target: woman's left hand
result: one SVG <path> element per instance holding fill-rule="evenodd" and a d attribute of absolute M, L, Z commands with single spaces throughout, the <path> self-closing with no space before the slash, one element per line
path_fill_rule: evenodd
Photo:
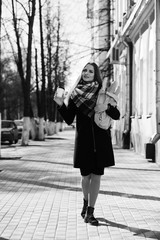
<path fill-rule="evenodd" d="M 115 107 L 116 105 L 117 107 L 117 102 L 112 98 L 110 96 L 108 103 L 109 104 Z"/>

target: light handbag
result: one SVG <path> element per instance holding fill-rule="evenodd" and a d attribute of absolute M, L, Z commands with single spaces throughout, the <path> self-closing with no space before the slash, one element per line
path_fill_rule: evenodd
<path fill-rule="evenodd" d="M 107 89 L 109 90 L 105 90 L 103 85 L 102 87 L 99 91 L 97 100 L 96 105 L 94 111 L 95 109 L 95 113 L 94 120 L 95 122 L 100 128 L 105 129 L 107 130 L 111 125 L 112 121 L 112 119 L 106 112 L 106 111 L 108 108 L 109 104 L 115 107 L 116 105 L 117 107 L 117 96 L 119 93 L 119 87 L 117 87 L 117 83 L 115 82 Z"/>

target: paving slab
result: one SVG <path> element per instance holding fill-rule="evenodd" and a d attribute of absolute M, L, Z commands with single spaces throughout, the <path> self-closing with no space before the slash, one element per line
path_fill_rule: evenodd
<path fill-rule="evenodd" d="M 0 170 L 0 240 L 122 240 L 160 239 L 160 167 L 155 163 L 150 162 L 142 156 L 131 150 L 123 149 L 114 146 L 114 150 L 116 166 L 105 169 L 105 173 L 102 179 L 100 191 L 95 208 L 95 216 L 99 221 L 99 227 L 89 225 L 84 222 L 80 215 L 82 204 L 82 195 L 79 170 L 72 167 L 74 143 L 74 129 L 68 129 L 51 136 L 46 136 L 45 141 L 30 141 L 29 146 L 24 147 L 19 144 L 1 149 Z"/>

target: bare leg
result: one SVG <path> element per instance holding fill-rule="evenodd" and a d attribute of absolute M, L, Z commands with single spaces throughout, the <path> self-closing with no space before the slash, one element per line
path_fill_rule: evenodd
<path fill-rule="evenodd" d="M 90 189 L 90 185 L 91 175 L 87 175 L 89 176 L 82 176 L 82 182 L 81 180 L 83 195 L 85 200 L 88 200 L 88 196 Z"/>
<path fill-rule="evenodd" d="M 100 185 L 101 175 L 99 175 L 91 174 L 90 184 L 89 193 L 89 202 L 88 204 L 89 206 L 94 208 L 94 206 L 96 202 L 98 195 L 100 187 Z"/>
<path fill-rule="evenodd" d="M 98 195 L 100 187 L 100 185 L 101 175 L 90 174 L 90 183 L 88 197 L 88 204 L 87 211 L 84 218 L 84 222 L 89 223 L 92 225 L 94 225 L 98 226 L 98 220 L 94 217 L 93 212 L 94 214 L 94 206 L 96 202 Z"/>

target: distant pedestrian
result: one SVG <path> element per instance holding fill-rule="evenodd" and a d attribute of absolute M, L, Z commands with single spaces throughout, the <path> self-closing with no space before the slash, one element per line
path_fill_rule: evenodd
<path fill-rule="evenodd" d="M 73 91 L 69 99 L 68 106 L 64 102 L 64 96 L 58 96 L 56 93 L 54 99 L 59 106 L 58 109 L 65 122 L 69 125 L 73 123 L 75 116 L 76 118 L 76 131 L 75 138 L 74 161 L 74 167 L 79 168 L 82 178 L 83 204 L 81 215 L 84 219 L 85 222 L 94 225 L 98 225 L 98 220 L 93 216 L 94 209 L 98 194 L 99 193 L 101 176 L 104 175 L 104 168 L 115 165 L 112 143 L 111 140 L 110 129 L 105 130 L 97 126 L 94 120 L 94 116 L 95 112 L 94 109 L 97 101 L 98 93 L 102 86 L 102 82 L 98 66 L 94 63 L 87 63 L 83 69 L 81 75 L 79 82 Z M 120 115 L 119 111 L 116 106 L 113 106 L 109 103 L 106 112 L 112 119 L 117 120 L 119 119 Z"/>

